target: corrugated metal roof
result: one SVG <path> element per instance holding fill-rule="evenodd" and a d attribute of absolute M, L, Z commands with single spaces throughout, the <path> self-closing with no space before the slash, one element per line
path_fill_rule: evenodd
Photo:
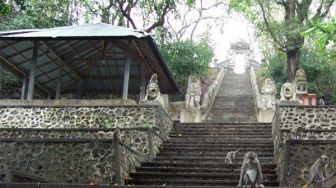
<path fill-rule="evenodd" d="M 147 33 L 126 28 L 101 23 L 85 25 L 63 27 L 48 29 L 7 31 L 0 33 L 0 63 L 4 64 L 19 76 L 24 77 L 28 75 L 32 58 L 33 41 L 39 40 L 38 53 L 38 61 L 36 69 L 36 84 L 46 92 L 54 92 L 58 76 L 59 66 L 62 70 L 62 92 L 71 91 L 80 89 L 84 83 L 86 90 L 92 92 L 122 92 L 124 69 L 127 56 L 131 58 L 131 65 L 129 91 L 134 94 L 139 93 L 141 84 L 141 66 L 145 66 L 147 81 L 153 72 L 159 74 L 159 84 L 162 92 L 172 94 L 180 91 L 161 55 L 154 41 Z"/>
<path fill-rule="evenodd" d="M 145 32 L 141 31 L 109 24 L 99 23 L 95 23 L 97 24 L 77 25 L 69 26 L 53 28 L 49 29 L 39 29 L 31 30 L 33 29 L 24 30 L 20 30 L 8 31 L 1 33 L 2 37 L 15 38 L 32 38 L 36 37 L 41 38 L 48 38 L 48 37 L 52 38 L 73 37 L 132 37 L 141 38 L 149 35 Z"/>

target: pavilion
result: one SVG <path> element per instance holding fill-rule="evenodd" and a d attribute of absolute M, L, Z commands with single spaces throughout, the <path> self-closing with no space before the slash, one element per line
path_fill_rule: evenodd
<path fill-rule="evenodd" d="M 157 73 L 158 75 L 160 88 L 162 93 L 173 94 L 181 91 L 173 78 L 152 37 L 145 32 L 107 24 L 97 23 L 98 24 L 78 25 L 45 29 L 35 29 L 19 30 L 0 32 L 0 63 L 17 76 L 22 79 L 21 99 L 33 100 L 36 91 L 46 97 L 59 99 L 62 94 L 75 93 L 78 98 L 93 94 L 112 94 L 127 99 L 129 94 L 140 95 L 141 99 L 145 93 L 146 82 L 152 74 Z"/>

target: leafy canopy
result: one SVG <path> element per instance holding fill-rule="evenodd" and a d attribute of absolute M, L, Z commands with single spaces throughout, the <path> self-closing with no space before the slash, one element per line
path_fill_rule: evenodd
<path fill-rule="evenodd" d="M 174 42 L 161 47 L 161 52 L 172 73 L 174 77 L 183 89 L 186 89 L 187 85 L 188 76 L 191 74 L 196 74 L 202 76 L 207 72 L 209 65 L 214 55 L 213 49 L 208 44 L 207 40 L 202 40 L 199 42 L 195 42 L 190 40 L 184 41 Z"/>

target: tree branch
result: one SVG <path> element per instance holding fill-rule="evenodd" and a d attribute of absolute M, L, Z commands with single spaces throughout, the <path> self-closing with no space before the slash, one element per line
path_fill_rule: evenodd
<path fill-rule="evenodd" d="M 285 46 L 282 44 L 281 43 L 276 37 L 274 33 L 270 27 L 268 20 L 267 21 L 265 10 L 263 4 L 259 1 L 261 0 L 257 0 L 258 3 L 262 11 L 262 16 L 266 26 L 266 28 L 275 42 L 277 43 L 282 50 L 283 51 L 285 51 Z"/>
<path fill-rule="evenodd" d="M 324 18 L 330 11 L 331 6 L 332 6 L 335 1 L 336 0 L 330 0 L 330 1 L 327 5 L 325 10 L 322 14 L 323 3 L 324 5 L 324 0 L 322 0 L 322 1 L 316 12 L 316 13 L 312 18 L 312 20 L 315 20 L 320 18 Z"/>
<path fill-rule="evenodd" d="M 165 5 L 163 9 L 161 16 L 160 14 L 158 20 L 155 22 L 150 26 L 146 29 L 144 30 L 148 33 L 150 33 L 154 28 L 159 27 L 163 25 L 165 21 L 164 18 L 167 13 L 168 13 L 171 3 L 172 3 L 171 0 L 165 0 Z"/>
<path fill-rule="evenodd" d="M 126 1 L 117 1 L 118 5 L 118 7 L 121 13 L 131 24 L 133 28 L 133 29 L 137 29 L 137 28 L 133 20 L 130 15 L 129 15 L 127 10 L 123 8 L 125 7 L 123 7 L 125 2 Z"/>

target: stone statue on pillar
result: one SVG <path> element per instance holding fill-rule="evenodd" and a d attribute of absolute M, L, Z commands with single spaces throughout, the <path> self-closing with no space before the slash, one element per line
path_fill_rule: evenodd
<path fill-rule="evenodd" d="M 201 83 L 200 78 L 196 75 L 190 75 L 188 79 L 188 85 L 187 92 L 185 98 L 185 108 L 181 110 L 180 117 L 180 121 L 183 122 L 201 122 L 202 117 L 200 105 L 201 91 Z"/>
<path fill-rule="evenodd" d="M 283 84 L 281 88 L 281 97 L 280 101 L 297 101 L 296 96 L 296 94 L 295 85 L 291 83 L 287 82 Z"/>
<path fill-rule="evenodd" d="M 160 97 L 161 95 L 160 89 L 158 83 L 158 79 L 157 74 L 153 74 L 150 79 L 150 81 L 148 85 L 147 84 L 145 99 L 144 99 L 145 101 L 150 100 L 154 100 Z"/>
<path fill-rule="evenodd" d="M 261 88 L 261 108 L 264 110 L 275 110 L 275 104 L 276 98 L 275 100 L 276 89 L 274 80 L 271 78 L 269 77 L 265 79 L 264 82 L 263 86 Z"/>
<path fill-rule="evenodd" d="M 307 79 L 305 71 L 302 69 L 298 69 L 296 73 L 295 80 L 294 79 L 295 90 L 296 94 L 300 96 L 304 95 L 308 93 L 307 86 Z"/>
<path fill-rule="evenodd" d="M 201 89 L 201 83 L 200 78 L 195 75 L 190 75 L 188 79 L 188 85 L 187 92 L 185 98 L 185 108 L 190 109 L 200 109 L 200 105 Z"/>
<path fill-rule="evenodd" d="M 160 89 L 158 83 L 158 78 L 157 74 L 153 74 L 150 79 L 150 81 L 146 88 L 146 92 L 145 97 L 143 101 L 141 101 L 141 103 L 146 104 L 160 104 L 165 111 L 169 114 L 170 108 L 169 102 L 168 95 L 164 94 L 161 94 Z"/>

